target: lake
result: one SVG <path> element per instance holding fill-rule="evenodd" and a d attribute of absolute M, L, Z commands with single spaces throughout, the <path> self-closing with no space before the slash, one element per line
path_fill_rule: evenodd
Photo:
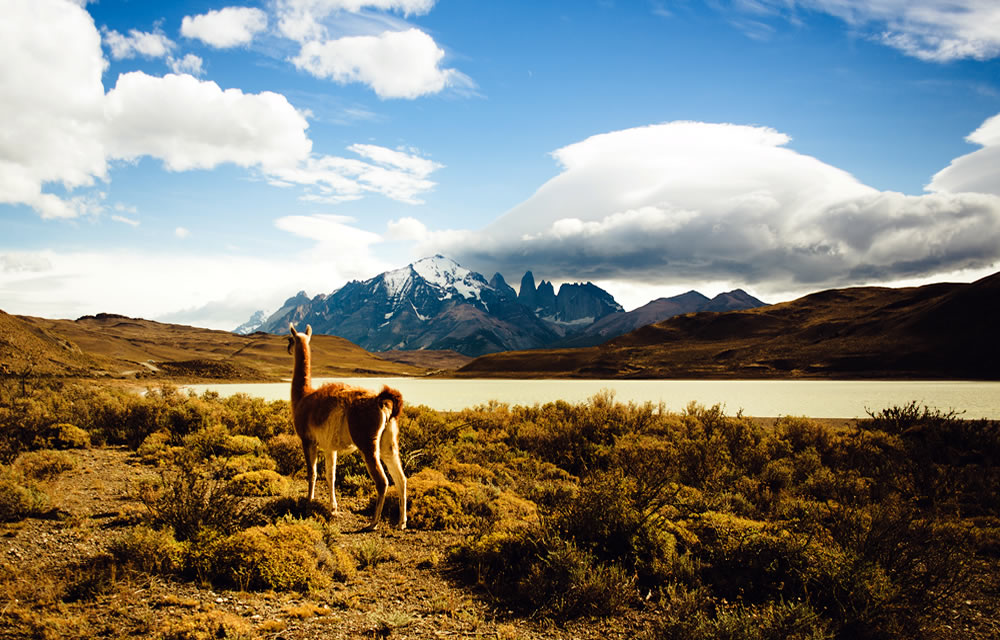
<path fill-rule="evenodd" d="M 394 378 L 344 378 L 340 379 L 315 379 L 314 384 L 337 381 L 378 390 L 385 383 L 401 391 L 407 403 L 426 406 L 438 410 L 458 410 L 495 400 L 514 405 L 532 405 L 561 399 L 573 403 L 582 402 L 603 390 L 612 390 L 619 402 L 663 402 L 669 411 L 680 411 L 693 401 L 708 407 L 719 403 L 730 416 L 740 410 L 746 415 L 755 417 L 806 416 L 821 418 L 859 418 L 867 416 L 866 409 L 878 410 L 912 401 L 945 411 L 956 410 L 965 418 L 1000 419 L 1000 382 L 952 381 L 838 381 L 816 380 L 529 380 Z M 271 400 L 289 398 L 289 382 L 245 384 L 199 384 L 186 386 L 199 394 L 210 389 L 224 396 L 243 393 Z"/>

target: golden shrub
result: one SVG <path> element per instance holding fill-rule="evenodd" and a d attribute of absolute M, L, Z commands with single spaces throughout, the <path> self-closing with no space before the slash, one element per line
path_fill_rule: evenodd
<path fill-rule="evenodd" d="M 61 473 L 75 468 L 75 464 L 72 458 L 67 454 L 61 451 L 51 450 L 40 450 L 22 453 L 15 461 L 13 466 L 29 478 L 36 479 L 48 479 L 56 477 Z"/>
<path fill-rule="evenodd" d="M 309 524 L 298 522 L 254 527 L 210 541 L 206 546 L 195 553 L 193 560 L 209 579 L 216 583 L 245 590 L 308 591 L 329 586 L 330 577 L 325 570 L 330 564 L 331 556 L 320 532 Z"/>
<path fill-rule="evenodd" d="M 283 475 L 292 476 L 300 469 L 304 468 L 305 464 L 301 441 L 296 434 L 281 433 L 268 440 L 267 446 L 270 457 L 275 461 L 277 471 Z"/>
<path fill-rule="evenodd" d="M 54 448 L 63 449 L 88 448 L 91 443 L 91 438 L 89 433 L 85 430 L 72 424 L 66 423 L 60 423 L 53 426 L 55 433 L 52 439 L 52 444 Z"/>
<path fill-rule="evenodd" d="M 289 484 L 288 479 L 272 470 L 262 469 L 263 470 L 249 471 L 235 476 L 230 483 L 230 491 L 237 495 L 246 496 L 281 496 L 287 491 Z"/>

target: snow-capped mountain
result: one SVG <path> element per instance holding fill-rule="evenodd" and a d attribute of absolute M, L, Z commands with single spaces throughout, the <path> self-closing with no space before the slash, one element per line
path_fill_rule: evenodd
<path fill-rule="evenodd" d="M 531 348 L 558 338 L 560 334 L 518 303 L 513 289 L 497 273 L 491 281 L 443 256 L 434 256 L 393 271 L 386 272 L 365 281 L 353 281 L 328 295 L 320 295 L 310 300 L 302 292 L 286 302 L 260 326 L 260 330 L 275 333 L 286 333 L 290 322 L 299 325 L 311 324 L 315 332 L 339 335 L 371 351 L 395 349 L 452 349 L 468 355 L 479 355 L 502 350 Z"/>
<path fill-rule="evenodd" d="M 233 333 L 240 335 L 248 335 L 260 330 L 260 328 L 266 321 L 270 314 L 264 310 L 256 310 L 247 321 L 233 330 Z"/>
<path fill-rule="evenodd" d="M 301 328 L 310 323 L 315 332 L 341 336 L 370 351 L 430 349 L 451 349 L 470 356 L 515 349 L 529 349 L 569 343 L 578 336 L 587 343 L 602 342 L 633 329 L 636 321 L 658 322 L 676 313 L 696 310 L 685 304 L 667 304 L 663 309 L 651 302 L 641 313 L 626 314 L 610 294 L 592 283 L 561 285 L 557 294 L 552 284 L 543 280 L 536 286 L 530 270 L 524 276 L 518 293 L 497 273 L 488 281 L 483 275 L 465 268 L 446 257 L 437 255 L 363 281 L 352 281 L 332 293 L 309 297 L 302 291 L 285 301 L 281 307 L 261 323 L 257 314 L 237 331 L 262 331 L 279 334 L 287 333 L 290 322 Z M 720 307 L 747 308 L 763 304 L 740 291 L 749 301 L 726 293 L 711 301 L 695 292 L 697 310 L 711 309 L 710 301 Z"/>

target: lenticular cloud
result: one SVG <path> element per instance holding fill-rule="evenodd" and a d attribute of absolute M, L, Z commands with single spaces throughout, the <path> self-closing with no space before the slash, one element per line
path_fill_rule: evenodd
<path fill-rule="evenodd" d="M 875 190 L 843 171 L 791 149 L 789 137 L 771 128 L 695 122 L 674 122 L 597 135 L 553 152 L 563 172 L 483 231 L 441 241 L 439 249 L 468 262 L 511 272 L 531 268 L 557 278 L 630 279 L 662 284 L 711 279 L 734 281 L 770 288 L 852 284 L 862 280 L 886 280 L 988 266 L 1000 259 L 1000 198 L 997 193 L 995 117 L 969 138 L 985 148 L 959 159 L 935 177 L 929 194 L 914 196 Z"/>

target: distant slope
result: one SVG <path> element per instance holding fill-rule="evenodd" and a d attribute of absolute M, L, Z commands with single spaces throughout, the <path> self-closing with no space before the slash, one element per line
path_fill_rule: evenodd
<path fill-rule="evenodd" d="M 1000 311 L 1000 272 L 971 284 L 941 284 L 899 289 L 868 287 L 824 291 L 785 303 L 743 311 L 688 314 L 636 330 L 597 347 L 495 354 L 478 358 L 458 371 L 463 376 L 533 377 L 738 378 L 779 378 L 802 377 L 871 378 L 1000 379 L 1000 338 L 996 327 Z"/>
<path fill-rule="evenodd" d="M 228 332 L 162 323 L 110 314 L 83 317 L 77 320 L 55 320 L 22 316 L 13 316 L 0 312 L 0 362 L 18 366 L 24 361 L 26 347 L 39 354 L 35 359 L 45 364 L 38 372 L 52 375 L 277 380 L 291 376 L 292 358 L 287 354 L 285 337 L 262 333 L 241 336 Z M 343 338 L 316 334 L 313 338 L 313 375 L 317 377 L 360 375 L 410 376 L 426 374 L 425 368 L 379 358 Z"/>
<path fill-rule="evenodd" d="M 722 293 L 711 299 L 696 291 L 691 291 L 668 298 L 660 298 L 629 312 L 605 316 L 578 334 L 560 341 L 552 346 L 557 348 L 594 346 L 648 325 L 663 321 L 675 316 L 702 311 L 720 311 L 742 310 L 765 306 L 767 304 L 739 289 L 730 292 Z"/>
<path fill-rule="evenodd" d="M 447 350 L 415 350 L 401 351 L 391 351 L 379 352 L 378 356 L 386 360 L 407 364 L 431 370 L 454 370 L 469 363 L 473 358 L 461 354 L 455 351 Z"/>
<path fill-rule="evenodd" d="M 29 373 L 46 375 L 72 373 L 82 374 L 104 366 L 109 363 L 104 359 L 84 352 L 79 345 L 67 337 L 54 333 L 23 318 L 0 311 L 0 371 L 8 375 L 20 375 Z"/>

